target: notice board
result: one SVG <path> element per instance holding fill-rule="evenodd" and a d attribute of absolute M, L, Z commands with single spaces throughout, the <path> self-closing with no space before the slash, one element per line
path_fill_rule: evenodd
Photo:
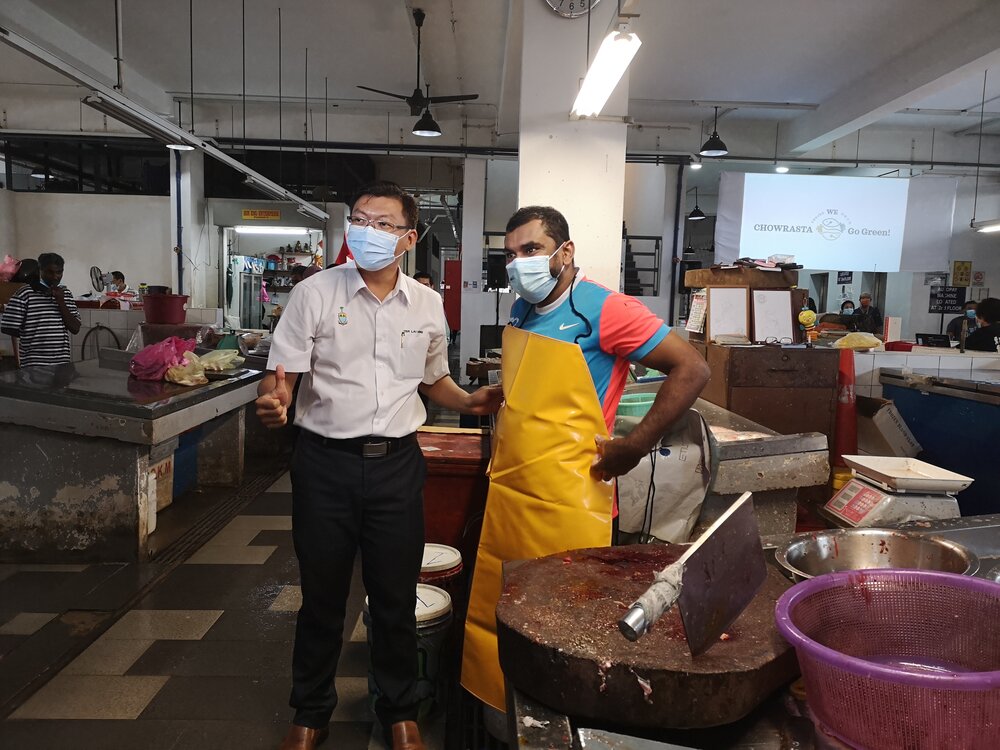
<path fill-rule="evenodd" d="M 754 290 L 752 294 L 753 326 L 753 342 L 766 342 L 771 339 L 784 343 L 792 343 L 795 339 L 795 324 L 793 320 L 792 290 Z"/>
<path fill-rule="evenodd" d="M 749 338 L 749 287 L 707 287 L 708 305 L 706 335 L 710 341 L 719 335 L 741 335 Z"/>
<path fill-rule="evenodd" d="M 929 313 L 961 313 L 964 304 L 966 300 L 966 288 L 954 286 L 930 286 Z"/>

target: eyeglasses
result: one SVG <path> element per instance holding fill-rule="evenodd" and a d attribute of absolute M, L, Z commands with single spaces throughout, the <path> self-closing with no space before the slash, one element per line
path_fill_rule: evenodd
<path fill-rule="evenodd" d="M 788 345 L 793 343 L 791 338 L 786 337 L 780 338 L 773 337 L 769 337 L 764 340 L 764 344 L 771 345 Z"/>
<path fill-rule="evenodd" d="M 347 218 L 347 221 L 350 226 L 361 228 L 371 226 L 381 231 L 392 232 L 402 230 L 411 230 L 412 227 L 401 225 L 397 225 L 382 219 L 374 220 L 359 216 L 352 215 Z"/>

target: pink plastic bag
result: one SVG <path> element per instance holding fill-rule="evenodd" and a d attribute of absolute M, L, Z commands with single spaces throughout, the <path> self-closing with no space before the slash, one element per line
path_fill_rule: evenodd
<path fill-rule="evenodd" d="M 171 367 L 184 363 L 183 354 L 188 351 L 193 351 L 196 345 L 195 339 L 182 339 L 175 336 L 171 336 L 157 343 L 149 345 L 138 352 L 131 360 L 129 364 L 129 369 L 132 375 L 141 380 L 157 381 L 162 380 L 167 370 Z"/>
<path fill-rule="evenodd" d="M 20 265 L 20 261 L 9 255 L 5 255 L 3 262 L 0 265 L 0 282 L 5 282 L 10 280 L 17 271 Z"/>

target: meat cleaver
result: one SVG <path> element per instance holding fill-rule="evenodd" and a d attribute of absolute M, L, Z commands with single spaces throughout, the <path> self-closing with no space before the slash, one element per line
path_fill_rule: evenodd
<path fill-rule="evenodd" d="M 751 493 L 747 492 L 732 504 L 684 553 L 679 559 L 654 576 L 654 583 L 633 605 L 619 623 L 619 629 L 630 641 L 637 641 L 676 601 L 692 656 L 698 656 L 709 649 L 750 603 L 766 578 L 766 565 Z"/>

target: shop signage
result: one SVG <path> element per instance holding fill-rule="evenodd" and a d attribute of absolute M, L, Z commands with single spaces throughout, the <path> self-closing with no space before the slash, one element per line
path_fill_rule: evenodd
<path fill-rule="evenodd" d="M 967 287 L 970 285 L 972 273 L 972 261 L 954 261 L 952 272 L 952 286 L 959 287 Z"/>
<path fill-rule="evenodd" d="M 853 284 L 853 272 L 849 272 L 837 271 L 837 284 Z"/>
<path fill-rule="evenodd" d="M 929 313 L 960 313 L 965 302 L 966 298 L 966 288 L 954 286 L 930 286 L 930 294 Z"/>
<path fill-rule="evenodd" d="M 280 209 L 242 209 L 241 215 L 243 221 L 278 221 L 282 218 Z"/>
<path fill-rule="evenodd" d="M 975 271 L 972 276 L 972 286 L 977 287 L 983 287 L 985 283 L 985 272 L 981 271 Z"/>
<path fill-rule="evenodd" d="M 948 277 L 949 275 L 947 271 L 938 271 L 936 272 L 925 272 L 924 285 L 929 286 L 947 286 L 948 282 Z"/>

